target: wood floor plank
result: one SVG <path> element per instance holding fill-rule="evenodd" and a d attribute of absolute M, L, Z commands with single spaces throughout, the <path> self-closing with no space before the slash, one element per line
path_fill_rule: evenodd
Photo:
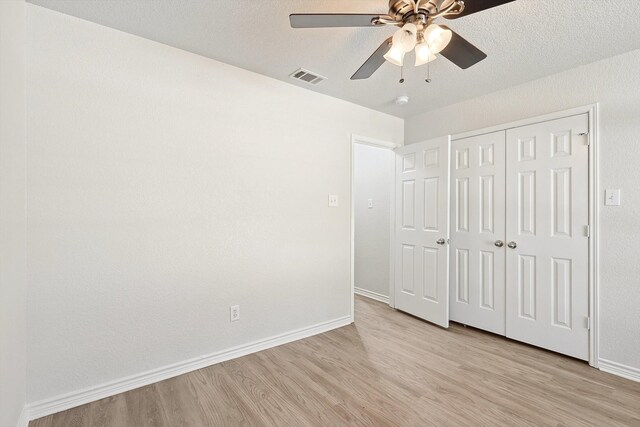
<path fill-rule="evenodd" d="M 206 416 L 203 406 L 199 400 L 199 397 L 189 375 L 172 378 L 163 382 L 163 386 L 157 388 L 160 396 L 160 402 L 164 409 L 171 426 L 182 427 L 186 427 L 206 424 Z"/>
<path fill-rule="evenodd" d="M 593 369 L 583 362 L 478 330 L 454 324 L 447 330 L 396 311 L 381 303 L 361 297 L 356 297 L 356 324 L 189 373 L 181 376 L 32 421 L 29 427 L 88 426 L 344 426 L 453 426 L 474 425 L 537 426 L 640 426 L 640 384 Z"/>
<path fill-rule="evenodd" d="M 243 401 L 235 399 L 233 391 L 237 384 L 230 379 L 222 369 L 201 369 L 190 374 L 192 382 L 202 404 L 204 410 L 207 415 L 207 425 L 224 426 L 249 426 L 254 417 L 254 413 L 247 406 Z"/>
<path fill-rule="evenodd" d="M 162 405 L 161 396 L 158 390 L 158 387 L 162 388 L 166 387 L 166 381 L 146 386 L 124 393 L 126 405 L 126 425 L 132 425 L 144 427 L 159 427 L 171 425 Z M 86 419 L 84 425 L 88 426 L 93 424 L 93 419 Z"/>

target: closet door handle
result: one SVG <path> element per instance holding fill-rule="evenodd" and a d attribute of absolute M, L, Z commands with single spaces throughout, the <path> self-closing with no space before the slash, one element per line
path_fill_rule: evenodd
<path fill-rule="evenodd" d="M 513 241 L 512 241 L 507 244 L 507 245 L 509 248 L 514 249 L 517 247 L 517 243 Z"/>
<path fill-rule="evenodd" d="M 495 246 L 499 248 L 503 247 L 504 246 L 504 242 L 501 240 L 496 240 L 494 243 Z"/>
<path fill-rule="evenodd" d="M 444 238 L 441 238 L 436 241 L 437 244 L 442 246 L 442 244 L 443 246 L 446 242 Z"/>

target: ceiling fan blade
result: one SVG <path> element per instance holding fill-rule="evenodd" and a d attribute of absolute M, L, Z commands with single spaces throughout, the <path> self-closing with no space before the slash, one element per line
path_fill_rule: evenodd
<path fill-rule="evenodd" d="M 443 56 L 461 68 L 464 69 L 468 68 L 486 58 L 486 54 L 458 34 L 451 30 L 452 34 L 452 37 L 449 43 L 440 53 Z M 440 25 L 442 28 L 450 30 L 451 29 L 444 25 Z"/>
<path fill-rule="evenodd" d="M 341 27 L 373 27 L 372 20 L 381 16 L 379 15 L 380 14 L 290 14 L 290 23 L 292 28 L 318 28 Z"/>
<path fill-rule="evenodd" d="M 465 6 L 463 11 L 459 15 L 444 16 L 449 19 L 456 19 L 498 6 L 514 1 L 516 0 L 464 0 Z"/>
<path fill-rule="evenodd" d="M 354 74 L 351 78 L 351 80 L 368 79 L 385 61 L 384 55 L 388 52 L 391 46 L 392 41 L 392 37 L 387 38 L 365 62 Z"/>

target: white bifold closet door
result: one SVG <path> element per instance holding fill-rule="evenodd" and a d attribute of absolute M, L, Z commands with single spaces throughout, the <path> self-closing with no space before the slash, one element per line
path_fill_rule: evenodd
<path fill-rule="evenodd" d="M 492 133 L 453 141 L 451 165 L 452 183 L 451 212 L 451 267 L 450 276 L 451 320 L 500 334 L 505 335 L 505 253 L 504 249 L 505 223 L 505 131 Z"/>
<path fill-rule="evenodd" d="M 506 141 L 506 191 L 507 209 L 506 228 L 508 244 L 506 259 L 506 336 L 581 359 L 588 360 L 588 306 L 589 300 L 588 247 L 588 183 L 589 179 L 588 114 L 575 116 L 508 130 Z"/>
<path fill-rule="evenodd" d="M 449 323 L 448 252 L 446 240 L 448 236 L 449 146 L 449 137 L 444 137 L 402 147 L 397 149 L 396 178 L 396 189 L 395 272 L 394 300 L 396 308 L 444 327 L 448 327 Z"/>
<path fill-rule="evenodd" d="M 452 142 L 451 174 L 452 178 L 450 303 L 452 320 L 582 359 L 588 360 L 588 223 L 588 158 L 588 114 L 570 117 L 458 140 Z"/>

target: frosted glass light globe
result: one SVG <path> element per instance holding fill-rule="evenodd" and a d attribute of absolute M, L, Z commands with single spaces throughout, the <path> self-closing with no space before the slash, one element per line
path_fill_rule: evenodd
<path fill-rule="evenodd" d="M 431 51 L 427 43 L 426 42 L 422 42 L 415 46 L 415 66 L 423 65 L 436 59 L 436 57 Z"/>
<path fill-rule="evenodd" d="M 444 49 L 448 45 L 451 40 L 452 36 L 452 32 L 448 29 L 444 29 L 436 24 L 430 24 L 425 30 L 423 34 L 425 41 L 433 54 L 438 53 Z"/>
<path fill-rule="evenodd" d="M 398 66 L 402 66 L 405 54 L 404 50 L 400 46 L 393 44 L 389 51 L 383 57 L 389 62 L 393 64 Z"/>
<path fill-rule="evenodd" d="M 411 23 L 407 23 L 393 35 L 393 45 L 399 47 L 406 53 L 410 52 L 415 46 L 417 38 L 417 29 L 416 25 Z"/>

